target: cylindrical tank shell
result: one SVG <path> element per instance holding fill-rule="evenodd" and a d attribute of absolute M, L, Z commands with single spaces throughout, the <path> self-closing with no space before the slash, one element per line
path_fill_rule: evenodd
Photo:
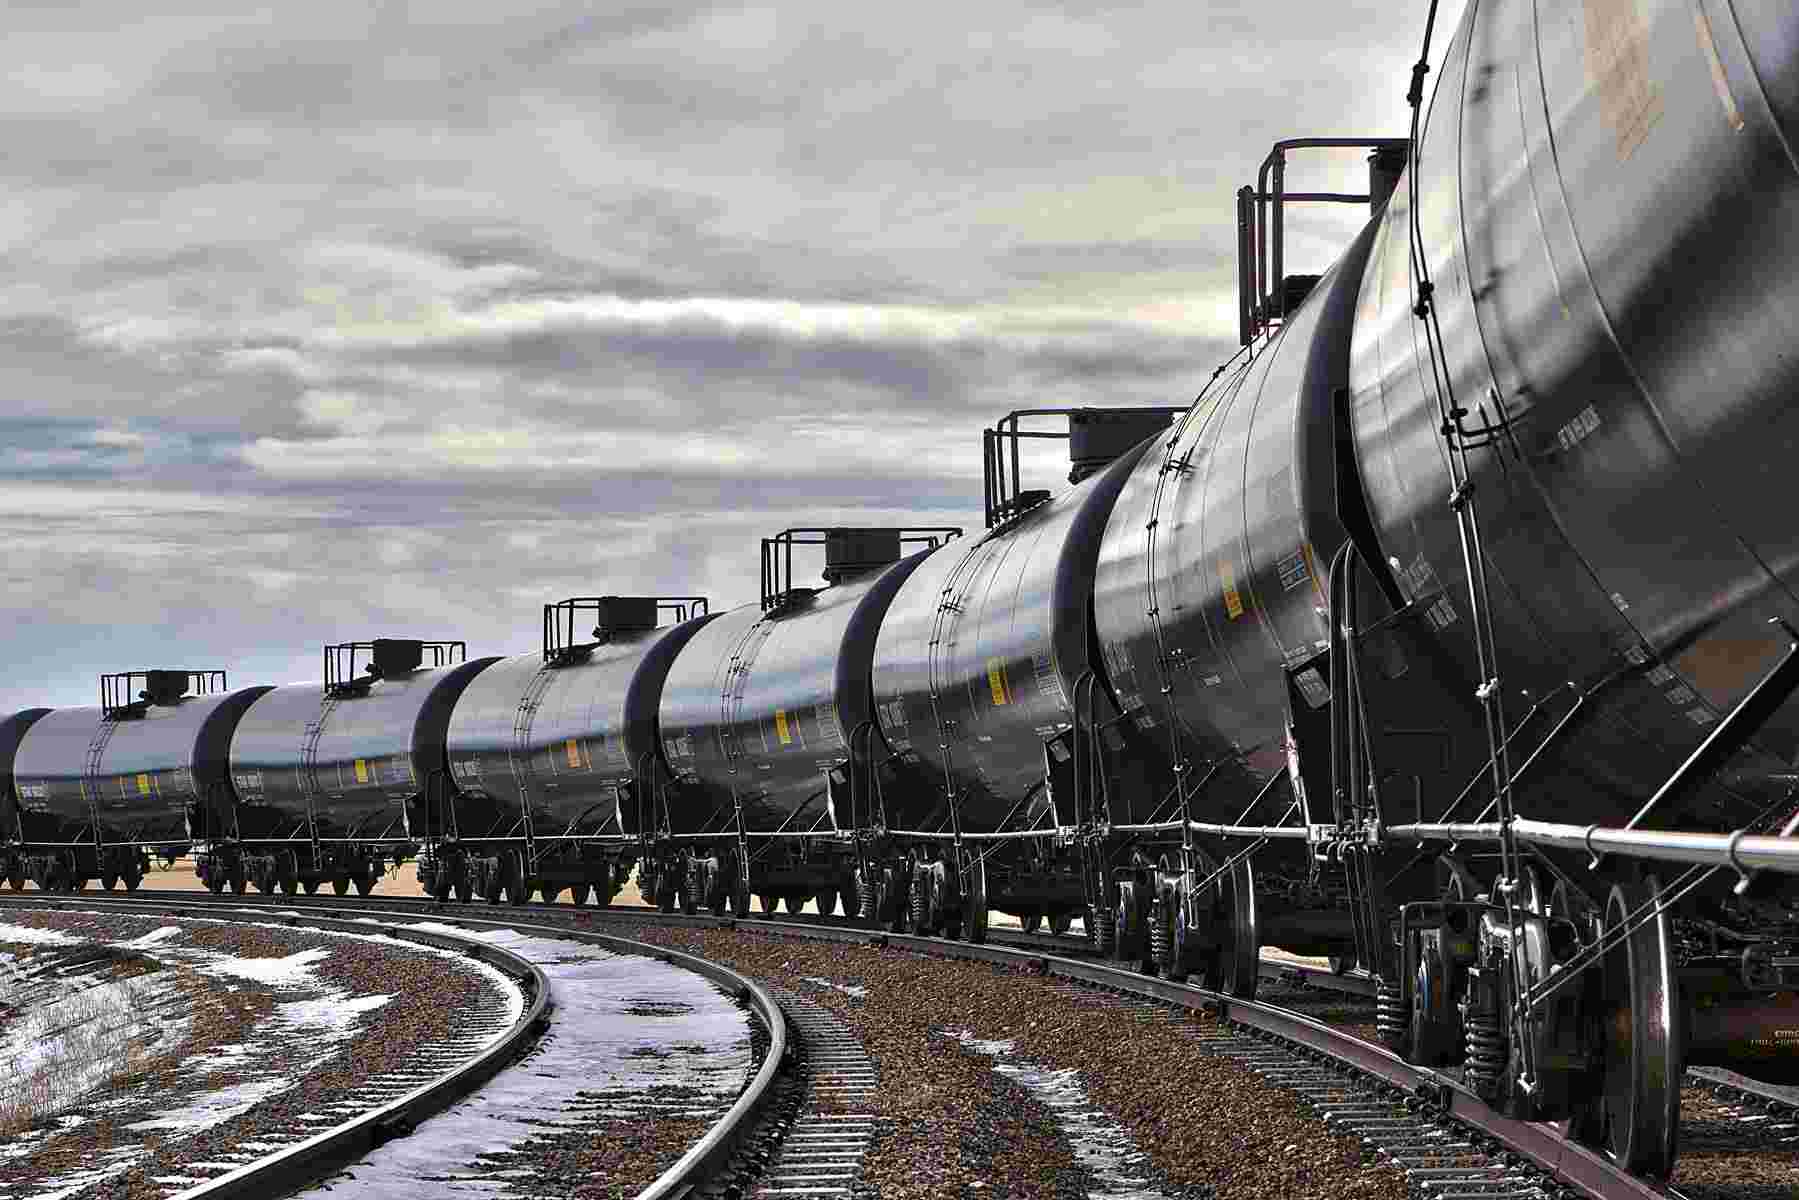
<path fill-rule="evenodd" d="M 173 704 L 147 706 L 140 715 L 107 723 L 99 707 L 57 709 L 37 719 L 25 732 L 14 756 L 14 781 L 26 841 L 48 843 L 92 840 L 91 828 L 97 813 L 103 842 L 175 842 L 208 835 L 209 804 L 227 792 L 226 754 L 234 727 L 245 711 L 270 688 L 254 687 L 228 693 L 185 697 Z"/>
<path fill-rule="evenodd" d="M 1168 446 L 1142 458 L 1114 507 L 1101 546 L 1093 598 L 1095 626 L 1116 696 L 1139 729 L 1165 743 L 1200 772 L 1226 764 L 1192 809 L 1198 820 L 1234 822 L 1262 782 L 1285 767 L 1286 669 L 1328 648 L 1324 573 L 1344 534 L 1336 515 L 1336 444 L 1332 397 L 1344 385 L 1357 289 L 1373 231 L 1371 225 L 1286 323 L 1278 338 L 1245 367 L 1209 387 Z"/>
<path fill-rule="evenodd" d="M 458 832 L 465 838 L 510 831 L 521 809 L 521 781 L 531 798 L 532 828 L 539 834 L 638 833 L 639 815 L 634 805 L 620 806 L 620 786 L 638 777 L 645 755 L 660 756 L 655 731 L 662 682 L 678 651 L 712 618 L 702 617 L 665 628 L 613 636 L 587 657 L 563 666 L 550 666 L 536 653 L 501 660 L 474 678 L 456 702 L 448 732 L 448 754 L 458 794 Z"/>
<path fill-rule="evenodd" d="M 1351 376 L 1353 438 L 1375 527 L 1407 600 L 1425 599 L 1445 645 L 1473 676 L 1468 595 L 1433 373 L 1414 306 L 1414 211 L 1452 391 L 1470 429 L 1504 418 L 1510 427 L 1496 449 L 1471 456 L 1473 494 L 1486 556 L 1503 699 L 1510 715 L 1570 680 L 1584 687 L 1617 674 L 1584 708 L 1581 736 L 1561 742 L 1557 756 L 1586 782 L 1552 788 L 1553 772 L 1533 771 L 1519 807 L 1553 819 L 1606 822 L 1626 816 L 1670 774 L 1772 663 L 1784 644 L 1767 620 L 1799 621 L 1799 529 L 1791 519 L 1792 465 L 1799 456 L 1799 366 L 1798 177 L 1792 165 L 1799 72 L 1792 8 L 1651 3 L 1610 5 L 1604 22 L 1528 7 L 1472 6 L 1442 65 L 1416 161 L 1391 201 L 1362 283 Z M 1745 823 L 1766 800 L 1715 787 L 1648 823 L 1726 829 Z M 1791 760 L 1799 735 L 1791 705 L 1757 735 L 1771 766 Z"/>
<path fill-rule="evenodd" d="M 1075 686 L 1090 668 L 1088 603 L 1101 533 L 1118 491 L 1153 439 L 1132 448 L 1102 472 L 966 545 L 954 542 L 931 557 L 901 587 L 884 618 L 875 649 L 873 683 L 881 730 L 890 745 L 917 766 L 940 798 L 952 786 L 960 795 L 960 821 L 966 831 L 992 831 L 1044 780 L 1044 742 L 1072 726 Z"/>
<path fill-rule="evenodd" d="M 14 788 L 13 763 L 19 743 L 32 724 L 52 710 L 45 708 L 33 708 L 12 713 L 0 720 L 0 843 L 20 837 L 17 799 Z"/>
<path fill-rule="evenodd" d="M 230 744 L 230 769 L 238 803 L 237 828 L 243 839 L 309 837 L 308 810 L 321 840 L 407 837 L 409 801 L 423 793 L 434 774 L 447 778 L 445 738 L 454 704 L 470 680 L 499 659 L 491 657 L 376 680 L 365 691 L 327 698 L 322 685 L 294 685 L 272 689 L 246 711 Z"/>
<path fill-rule="evenodd" d="M 769 614 L 748 606 L 725 613 L 690 640 L 668 673 L 660 705 L 660 729 L 668 765 L 689 790 L 672 819 L 678 833 L 698 830 L 717 813 L 734 812 L 734 800 L 742 802 L 747 828 L 768 831 L 796 818 L 797 828 L 829 816 L 824 773 L 849 758 L 849 740 L 858 726 L 873 719 L 867 683 L 876 627 L 897 589 L 932 552 L 927 551 L 820 591 Z"/>

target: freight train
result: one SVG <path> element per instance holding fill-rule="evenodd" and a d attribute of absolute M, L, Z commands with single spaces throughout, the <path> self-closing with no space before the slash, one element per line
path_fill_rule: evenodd
<path fill-rule="evenodd" d="M 1421 103 L 1426 62 L 1414 72 L 1410 138 L 1281 142 L 1238 196 L 1240 352 L 1182 409 L 1016 412 L 987 432 L 987 529 L 791 529 L 764 541 L 760 603 L 714 614 L 700 597 L 586 597 L 546 606 L 540 653 L 470 660 L 460 642 L 393 638 L 328 647 L 318 684 L 229 690 L 220 672 L 152 671 L 105 677 L 100 709 L 24 710 L 0 721 L 5 871 L 15 887 L 136 886 L 153 855 L 191 850 L 209 887 L 367 890 L 387 863 L 409 859 L 438 898 L 610 900 L 630 872 L 663 909 L 845 911 L 868 922 L 980 940 L 994 911 L 1064 932 L 1078 919 L 1098 952 L 1249 997 L 1264 944 L 1361 964 L 1378 979 L 1380 1038 L 1520 1117 L 1555 1121 L 1645 1175 L 1673 1167 L 1683 1063 L 1721 1063 L 1770 1079 L 1799 1074 L 1799 707 L 1799 529 L 1792 463 L 1799 460 L 1799 11 L 1778 3 L 1599 0 L 1561 6 L 1474 0 Z M 1288 206 L 1367 202 L 1373 217 L 1322 278 L 1284 272 Z M 1288 158 L 1318 145 L 1369 149 L 1367 196 L 1290 192 Z M 1057 496 L 1021 486 L 1018 444 L 1065 415 L 1074 486 Z M 797 586 L 795 556 L 823 555 L 825 587 Z"/>

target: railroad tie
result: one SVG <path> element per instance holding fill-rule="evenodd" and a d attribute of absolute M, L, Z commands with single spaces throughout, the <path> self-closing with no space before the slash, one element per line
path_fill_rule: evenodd
<path fill-rule="evenodd" d="M 786 1015 L 801 1052 L 799 1072 L 804 1088 L 799 1112 L 752 1195 L 759 1197 L 847 1197 L 860 1179 L 863 1161 L 875 1133 L 876 1117 L 867 1110 L 878 1082 L 878 1072 L 861 1043 L 830 1011 L 784 988 L 766 985 Z"/>

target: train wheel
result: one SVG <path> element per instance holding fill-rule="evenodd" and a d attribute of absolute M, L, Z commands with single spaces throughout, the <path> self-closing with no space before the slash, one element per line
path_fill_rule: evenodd
<path fill-rule="evenodd" d="M 672 868 L 668 868 L 656 874 L 655 903 L 658 910 L 664 914 L 673 912 L 680 899 L 681 881 Z"/>
<path fill-rule="evenodd" d="M 306 895 L 314 895 L 318 890 L 321 881 L 315 878 L 307 878 L 302 883 L 302 889 Z"/>
<path fill-rule="evenodd" d="M 1020 918 L 1021 926 L 1024 933 L 1029 934 L 1035 934 L 1039 932 L 1042 926 L 1042 913 L 1032 912 Z"/>
<path fill-rule="evenodd" d="M 1114 912 L 1114 936 L 1112 940 L 1114 954 L 1119 962 L 1131 962 L 1137 959 L 1142 930 L 1138 914 L 1138 905 L 1135 882 L 1125 881 L 1118 884 L 1118 903 Z"/>
<path fill-rule="evenodd" d="M 25 874 L 22 866 L 15 866 L 8 872 L 7 881 L 13 892 L 20 892 L 24 890 L 25 880 Z"/>
<path fill-rule="evenodd" d="M 138 891 L 145 874 L 140 870 L 133 869 L 124 876 L 125 889 L 128 894 Z"/>
<path fill-rule="evenodd" d="M 1680 1109 L 1682 1001 L 1674 968 L 1668 915 L 1663 911 L 1625 938 L 1604 960 L 1603 1027 L 1611 1033 L 1604 1050 L 1604 1110 L 1608 1150 L 1621 1167 L 1635 1174 L 1666 1176 L 1675 1164 Z M 1629 915 L 1649 904 L 1660 889 L 1653 875 L 1646 882 L 1614 885 L 1605 909 L 1606 930 L 1621 928 Z"/>
<path fill-rule="evenodd" d="M 236 867 L 230 872 L 229 883 L 233 895 L 243 896 L 246 892 L 248 887 L 248 880 L 241 865 Z"/>
<path fill-rule="evenodd" d="M 1409 1041 L 1404 1057 L 1415 1065 L 1438 1066 L 1452 1063 L 1459 1053 L 1464 1037 L 1456 996 L 1452 994 L 1452 970 L 1442 951 L 1442 930 L 1432 927 L 1414 931 L 1405 950 L 1411 970 L 1411 1013 Z"/>
<path fill-rule="evenodd" d="M 529 897 L 529 888 L 522 853 L 515 851 L 501 859 L 505 865 L 507 901 L 516 906 L 527 904 Z"/>
<path fill-rule="evenodd" d="M 570 890 L 570 904 L 576 907 L 586 907 L 592 897 L 593 888 L 590 882 L 582 881 L 574 884 Z"/>
<path fill-rule="evenodd" d="M 433 873 L 430 893 L 435 901 L 441 904 L 448 900 L 453 890 L 453 882 L 448 871 L 440 867 Z"/>
<path fill-rule="evenodd" d="M 907 876 L 902 870 L 891 866 L 883 868 L 877 884 L 877 907 L 879 923 L 892 932 L 904 932 L 909 913 Z"/>
<path fill-rule="evenodd" d="M 116 891 L 118 881 L 118 875 L 107 871 L 100 876 L 100 881 L 102 889 L 108 892 Z"/>
<path fill-rule="evenodd" d="M 1072 914 L 1065 913 L 1050 917 L 1049 922 L 1050 933 L 1059 936 L 1066 936 L 1071 929 L 1073 918 Z"/>
<path fill-rule="evenodd" d="M 367 875 L 355 878 L 354 883 L 357 893 L 361 897 L 367 897 L 372 893 L 378 881 L 378 877 Z"/>
<path fill-rule="evenodd" d="M 814 898 L 818 913 L 822 917 L 828 917 L 836 915 L 837 903 L 837 890 L 827 888 L 817 893 Z"/>
<path fill-rule="evenodd" d="M 1226 938 L 1221 950 L 1221 990 L 1231 996 L 1242 999 L 1254 999 L 1259 980 L 1259 959 L 1260 945 L 1253 870 L 1248 859 L 1240 859 L 1225 877 L 1229 882 L 1226 892 Z"/>
<path fill-rule="evenodd" d="M 334 894 L 339 897 L 346 896 L 350 889 L 350 880 L 346 877 L 339 876 L 332 878 L 331 883 Z"/>
<path fill-rule="evenodd" d="M 790 915 L 800 915 L 803 911 L 806 900 L 804 895 L 787 895 L 785 899 L 787 911 Z"/>
<path fill-rule="evenodd" d="M 748 919 L 751 915 L 751 895 L 747 881 L 740 873 L 731 890 L 731 911 L 733 916 L 738 919 Z"/>
<path fill-rule="evenodd" d="M 1332 976 L 1344 976 L 1354 964 L 1353 956 L 1345 955 L 1333 955 L 1327 957 L 1327 963 Z"/>
<path fill-rule="evenodd" d="M 765 894 L 760 895 L 761 914 L 765 917 L 772 917 L 778 914 L 779 897 L 772 894 Z"/>
<path fill-rule="evenodd" d="M 972 945 L 986 942 L 989 923 L 985 867 L 984 859 L 972 857 L 963 869 L 963 935 Z"/>
<path fill-rule="evenodd" d="M 543 883 L 540 887 L 542 899 L 545 904 L 554 904 L 561 891 L 561 885 L 554 883 Z"/>
<path fill-rule="evenodd" d="M 465 873 L 454 882 L 454 890 L 457 900 L 461 903 L 467 903 L 471 901 L 473 893 L 473 882 Z"/>

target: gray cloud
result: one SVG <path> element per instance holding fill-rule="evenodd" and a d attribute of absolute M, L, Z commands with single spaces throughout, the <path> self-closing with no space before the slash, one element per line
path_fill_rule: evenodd
<path fill-rule="evenodd" d="M 1286 9 L 1239 0 L 1180 10 L 1001 4 L 876 9 L 821 5 L 523 3 L 498 9 L 329 0 L 262 12 L 220 2 L 139 6 L 13 4 L 0 54 L 0 181 L 0 619 L 7 662 L 0 705 L 90 702 L 95 673 L 165 662 L 232 666 L 235 681 L 310 677 L 319 641 L 409 630 L 465 635 L 476 651 L 529 649 L 543 599 L 602 590 L 704 591 L 736 604 L 754 591 L 756 538 L 791 523 L 978 520 L 979 428 L 1013 407 L 1184 403 L 1234 346 L 1234 192 L 1278 136 L 1400 132 L 1418 17 L 1369 0 Z M 1292 217 L 1293 270 L 1319 270 L 1355 230 L 1357 214 L 1300 212 Z M 1355 155 L 1294 165 L 1294 186 L 1357 187 L 1363 168 Z M 1058 479 L 1052 454 L 1032 461 L 1045 486 Z"/>

